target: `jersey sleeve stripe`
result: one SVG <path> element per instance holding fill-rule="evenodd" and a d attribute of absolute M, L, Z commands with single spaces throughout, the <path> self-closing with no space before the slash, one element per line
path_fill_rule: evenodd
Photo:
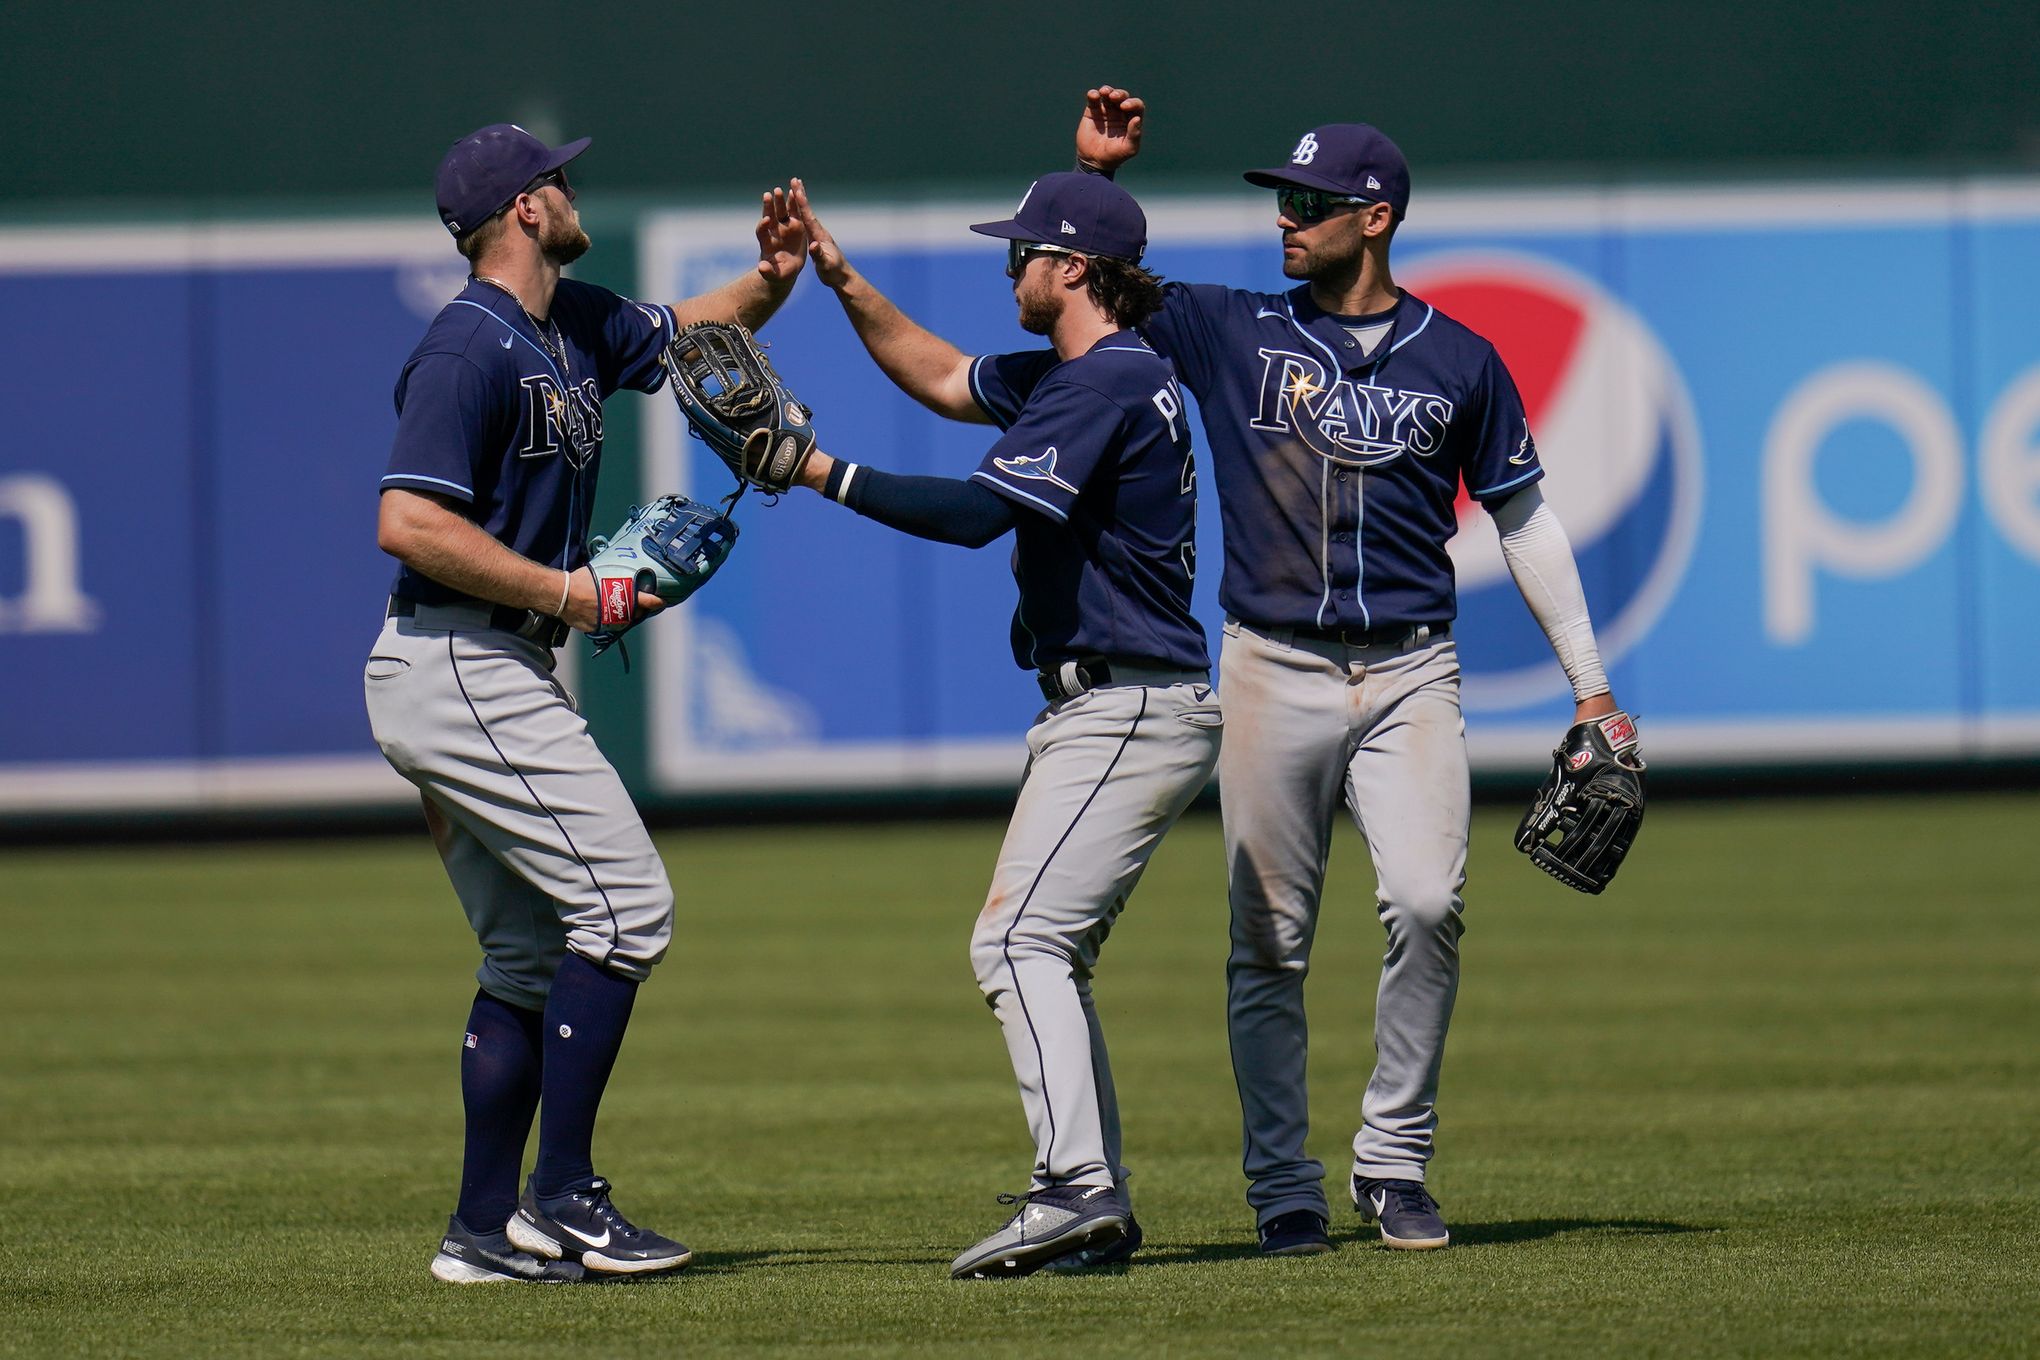
<path fill-rule="evenodd" d="M 967 372 L 968 382 L 973 398 L 984 413 L 993 419 L 1002 429 L 1006 428 L 1006 422 L 993 410 L 989 401 L 985 395 L 979 380 L 980 367 L 992 356 L 982 354 L 971 361 Z"/>
<path fill-rule="evenodd" d="M 381 485 L 388 485 L 392 483 L 423 483 L 457 492 L 471 501 L 474 496 L 473 489 L 448 480 L 417 474 L 396 473 L 387 475 L 381 481 Z"/>
<path fill-rule="evenodd" d="M 1488 489 L 1470 489 L 1468 493 L 1477 499 L 1488 499 L 1542 476 L 1544 471 L 1540 467 L 1531 469 L 1517 478 Z"/>
<path fill-rule="evenodd" d="M 1068 516 L 1063 510 L 1050 502 L 1029 494 L 980 470 L 973 474 L 973 480 L 981 481 L 1002 495 L 1027 502 L 1051 517 L 1059 523 L 1068 523 Z"/>

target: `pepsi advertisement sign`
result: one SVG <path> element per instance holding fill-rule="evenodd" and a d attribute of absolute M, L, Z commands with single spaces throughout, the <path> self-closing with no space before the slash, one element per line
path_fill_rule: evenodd
<path fill-rule="evenodd" d="M 1546 471 L 1545 493 L 1572 540 L 1616 698 L 1635 713 L 1652 759 L 1681 766 L 2035 756 L 2040 740 L 2040 328 L 2040 185 L 1944 181 L 1931 184 L 1416 195 L 1393 252 L 1397 282 L 1492 340 L 1520 386 Z M 1019 738 L 1040 705 L 1032 676 L 1014 668 L 1004 634 L 1015 596 L 1003 543 L 978 552 L 918 542 L 803 495 L 739 509 L 746 541 L 710 590 L 654 632 L 650 772 L 664 791 L 970 784 L 1012 780 L 1025 757 Z M 1492 522 L 1462 494 L 1454 561 L 1469 742 L 1478 770 L 1541 766 L 1573 711 L 1565 678 L 1505 568 Z M 859 268 L 917 320 L 972 354 L 1039 347 L 1017 324 L 1001 249 L 965 230 L 1011 207 L 990 202 L 839 208 L 814 185 L 823 218 Z M 815 410 L 824 449 L 897 472 L 968 476 L 994 431 L 941 421 L 896 391 L 861 348 L 832 294 L 806 279 L 769 329 L 775 363 Z M 1149 267 L 1173 280 L 1284 290 L 1271 196 L 1250 190 L 1220 199 L 1149 198 Z M 749 224 L 734 214 L 664 214 L 641 234 L 641 292 L 682 297 L 742 272 Z M 645 428 L 644 485 L 720 496 L 727 476 L 662 402 Z M 1216 646 L 1217 509 L 1208 478 L 1200 480 L 1198 613 Z"/>

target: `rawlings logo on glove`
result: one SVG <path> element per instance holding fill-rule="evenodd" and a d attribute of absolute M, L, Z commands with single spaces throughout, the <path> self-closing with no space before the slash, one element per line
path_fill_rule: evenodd
<path fill-rule="evenodd" d="M 667 495 L 645 507 L 635 508 L 613 537 L 592 539 L 588 569 L 595 582 L 599 611 L 598 628 L 589 635 L 598 656 L 646 618 L 637 605 L 638 592 L 654 594 L 669 607 L 687 599 L 713 576 L 734 547 L 739 528 L 725 513 L 678 495 Z"/>
<path fill-rule="evenodd" d="M 783 493 L 795 482 L 817 444 L 810 413 L 786 388 L 751 332 L 739 324 L 710 321 L 683 326 L 664 352 L 670 388 L 694 436 L 708 444 L 743 486 L 754 485 L 771 495 Z"/>
<path fill-rule="evenodd" d="M 1517 830 L 1514 844 L 1540 868 L 1568 886 L 1589 894 L 1599 894 L 1613 878 L 1631 847 L 1644 816 L 1646 768 L 1633 719 L 1621 711 L 1573 726 L 1553 755 L 1553 765 Z"/>

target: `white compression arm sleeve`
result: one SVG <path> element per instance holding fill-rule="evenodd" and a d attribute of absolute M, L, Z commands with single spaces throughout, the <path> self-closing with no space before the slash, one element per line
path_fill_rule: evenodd
<path fill-rule="evenodd" d="M 1565 531 L 1534 484 L 1491 510 L 1500 533 L 1503 556 L 1520 593 L 1550 642 L 1572 686 L 1576 702 L 1610 692 L 1594 635 L 1575 558 Z"/>

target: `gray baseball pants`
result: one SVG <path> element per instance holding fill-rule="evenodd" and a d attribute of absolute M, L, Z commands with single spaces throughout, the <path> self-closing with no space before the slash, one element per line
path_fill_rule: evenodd
<path fill-rule="evenodd" d="M 392 767 L 420 788 L 436 845 L 485 956 L 476 977 L 484 991 L 514 1006 L 541 1011 L 566 948 L 622 976 L 642 981 L 669 947 L 674 901 L 664 867 L 621 780 L 596 746 L 571 696 L 553 675 L 553 654 L 533 641 L 488 626 L 488 610 L 472 606 L 420 606 L 415 618 L 388 618 L 366 666 L 364 683 L 372 733 Z"/>
<path fill-rule="evenodd" d="M 1399 645 L 1355 648 L 1227 622 L 1220 677 L 1229 729 L 1219 769 L 1232 919 L 1232 948 L 1228 968 L 1228 1024 L 1244 1123 L 1244 1169 L 1259 1224 L 1298 1208 L 1329 1215 L 1321 1163 L 1307 1156 L 1307 1032 L 1303 994 L 1338 804 L 1343 800 L 1367 842 L 1377 877 L 1376 909 L 1388 937 L 1375 1008 L 1376 1067 L 1363 1097 L 1361 1125 L 1353 1143 L 1355 1173 L 1373 1178 L 1423 1181 L 1436 1127 L 1435 1102 L 1443 1049 L 1457 991 L 1470 795 L 1456 648 L 1449 638 L 1413 637 Z"/>
<path fill-rule="evenodd" d="M 1002 1028 L 1036 1149 L 1030 1189 L 1072 1184 L 1116 1187 L 1122 1204 L 1127 1202 L 1119 1110 L 1090 980 L 1100 949 L 1164 834 L 1207 783 L 1217 762 L 1223 720 L 1206 676 L 1165 671 L 1131 675 L 1115 665 L 1113 684 L 1052 705 L 1028 732 L 1029 763 L 987 898 L 974 930 L 970 954 L 981 990 Z"/>

